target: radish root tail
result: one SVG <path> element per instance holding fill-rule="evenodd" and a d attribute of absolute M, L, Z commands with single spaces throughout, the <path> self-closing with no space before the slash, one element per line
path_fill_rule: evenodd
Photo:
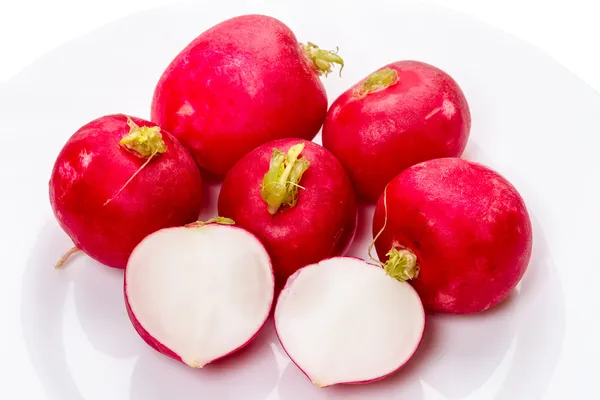
<path fill-rule="evenodd" d="M 368 247 L 368 255 L 370 260 L 374 262 L 383 267 L 385 265 L 381 261 L 377 259 L 372 256 L 372 250 L 377 240 L 386 228 L 388 218 L 387 195 L 387 185 L 384 190 L 383 198 L 384 206 L 384 223 L 382 227 L 372 241 Z"/>
<path fill-rule="evenodd" d="M 115 194 L 102 205 L 105 206 L 118 196 L 137 175 L 142 170 L 146 167 L 153 158 L 159 154 L 165 153 L 167 149 L 161 133 L 161 128 L 157 126 L 138 126 L 131 118 L 127 116 L 127 123 L 130 129 L 129 133 L 122 138 L 119 143 L 125 150 L 141 158 L 148 158 L 144 163 Z"/>
<path fill-rule="evenodd" d="M 103 205 L 104 207 L 108 204 L 118 196 L 127 186 L 137 175 L 139 173 L 145 168 L 157 153 L 157 151 L 155 151 L 155 152 L 151 154 L 141 167 L 139 168 L 135 172 L 117 192 L 116 194 L 106 201 Z"/>
<path fill-rule="evenodd" d="M 368 255 L 370 259 L 385 270 L 386 274 L 395 279 L 402 282 L 408 280 L 417 278 L 419 274 L 420 268 L 417 262 L 417 257 L 412 251 L 401 246 L 394 245 L 386 254 L 387 261 L 384 263 L 372 256 L 372 250 L 377 240 L 386 228 L 388 219 L 387 192 L 387 186 L 385 187 L 383 200 L 384 202 L 384 223 L 382 227 L 368 247 Z"/>
<path fill-rule="evenodd" d="M 63 266 L 72 255 L 79 252 L 80 250 L 79 248 L 75 247 L 74 247 L 69 250 L 59 259 L 55 265 L 55 269 L 59 269 L 63 267 Z"/>

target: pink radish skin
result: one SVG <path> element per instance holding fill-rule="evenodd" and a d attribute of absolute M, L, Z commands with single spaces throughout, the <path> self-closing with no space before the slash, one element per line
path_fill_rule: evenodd
<path fill-rule="evenodd" d="M 196 38 L 171 62 L 156 86 L 152 106 L 152 120 L 180 139 L 191 151 L 198 165 L 220 178 L 245 154 L 266 142 L 285 137 L 299 137 L 312 140 L 321 127 L 327 110 L 327 96 L 318 75 L 331 72 L 331 63 L 343 63 L 342 59 L 334 53 L 302 45 L 286 25 L 274 18 L 261 15 L 244 15 L 227 20 L 211 28 Z"/>
<path fill-rule="evenodd" d="M 255 234 L 264 244 L 272 258 L 278 287 L 282 287 L 288 277 L 301 267 L 329 257 L 345 254 L 354 236 L 357 222 L 357 206 L 352 186 L 343 168 L 331 153 L 317 144 L 300 139 L 282 139 L 261 146 L 245 156 L 236 164 L 226 176 L 219 197 L 219 214 L 234 219 L 238 225 Z M 273 216 L 268 209 L 268 205 L 261 196 L 262 181 L 270 166 L 270 162 L 274 149 L 287 153 L 292 146 L 305 145 L 300 155 L 311 163 L 297 184 L 301 186 L 298 190 L 297 204 L 292 207 L 283 205 Z"/>
<path fill-rule="evenodd" d="M 389 181 L 403 170 L 417 163 L 435 158 L 460 156 L 465 148 L 469 135 L 471 123 L 470 111 L 465 97 L 457 83 L 446 73 L 431 65 L 414 61 L 401 61 L 384 66 L 343 93 L 332 105 L 327 115 L 323 128 L 323 145 L 335 155 L 345 167 L 360 197 L 370 202 L 376 201 Z"/>
<path fill-rule="evenodd" d="M 273 304 L 274 288 L 274 275 L 268 254 L 258 239 L 248 232 L 238 227 L 229 225 L 223 226 L 213 223 L 185 227 L 164 229 L 149 236 L 135 249 L 130 259 L 125 275 L 124 291 L 127 312 L 136 331 L 149 346 L 161 353 L 194 368 L 200 368 L 230 355 L 243 348 L 253 340 L 265 324 Z M 215 225 L 219 230 L 228 230 L 224 237 L 222 233 L 209 244 L 202 243 L 210 238 L 200 238 L 194 246 L 188 248 L 187 254 L 194 258 L 198 258 L 197 269 L 202 271 L 202 267 L 209 270 L 206 275 L 191 275 L 203 277 L 203 281 L 215 280 L 214 285 L 223 285 L 225 281 L 215 278 L 208 265 L 211 259 L 229 262 L 236 257 L 248 260 L 262 259 L 261 276 L 250 263 L 236 265 L 235 273 L 228 276 L 224 273 L 226 278 L 237 280 L 229 285 L 240 285 L 240 291 L 234 291 L 233 296 L 242 296 L 241 301 L 252 303 L 252 299 L 256 294 L 253 290 L 259 289 L 258 294 L 261 298 L 259 309 L 251 308 L 243 308 L 234 312 L 234 316 L 239 316 L 237 323 L 217 324 L 221 305 L 230 303 L 213 304 L 208 313 L 213 324 L 204 328 L 218 336 L 228 337 L 232 330 L 244 325 L 249 313 L 252 314 L 253 327 L 248 334 L 236 342 L 225 351 L 210 359 L 197 360 L 193 358 L 187 359 L 176 352 L 151 333 L 149 328 L 145 327 L 136 314 L 132 303 L 137 303 L 138 313 L 142 312 L 147 321 L 146 325 L 158 332 L 157 326 L 182 326 L 178 316 L 182 311 L 161 313 L 161 307 L 145 305 L 143 294 L 152 284 L 144 283 L 144 274 L 156 273 L 156 269 L 152 269 L 143 264 L 145 258 L 146 261 L 171 255 L 175 259 L 181 255 L 177 250 L 171 249 L 173 239 L 181 243 L 182 238 L 171 239 L 181 231 L 194 234 L 193 230 L 214 230 Z M 161 280 L 161 285 L 181 285 L 183 289 L 176 287 L 166 289 L 174 291 L 173 296 L 177 296 L 189 289 L 190 282 L 199 287 L 192 287 L 192 296 L 202 296 L 202 283 L 184 275 L 189 272 L 188 262 L 170 262 L 161 266 L 163 274 L 175 273 L 178 267 L 183 266 L 176 277 Z M 191 340 L 189 332 L 184 335 L 186 341 L 201 341 L 206 339 L 204 332 L 195 332 L 196 340 Z M 152 291 L 161 303 L 169 300 L 170 296 Z M 212 252 L 219 253 L 219 246 L 230 248 L 227 254 L 210 256 Z M 203 315 L 205 311 L 181 315 L 185 319 L 193 319 L 195 314 Z M 131 288 L 132 280 L 137 285 L 144 285 L 140 291 Z M 255 285 L 256 279 L 264 279 L 262 286 Z M 239 245 L 235 249 L 231 249 L 232 241 Z M 175 343 L 184 348 L 190 344 Z M 162 250 L 160 248 L 166 240 L 167 243 Z M 228 285 L 222 290 L 232 290 Z M 249 248 L 249 251 L 244 253 L 244 248 Z M 219 290 L 218 286 L 210 290 Z M 173 335 L 172 330 L 167 336 Z M 223 273 L 223 267 L 218 271 Z M 244 290 L 250 290 L 244 295 Z M 132 294 L 137 297 L 132 300 Z M 208 254 L 208 258 L 203 258 Z M 205 248 L 200 247 L 204 244 Z"/>
<path fill-rule="evenodd" d="M 340 384 L 362 384 L 374 382 L 385 378 L 396 372 L 410 360 L 420 345 L 425 327 L 425 312 L 418 295 L 408 283 L 400 282 L 385 274 L 382 268 L 354 257 L 334 257 L 300 269 L 289 278 L 277 301 L 274 315 L 276 332 L 284 350 L 301 371 L 319 388 Z M 357 298 L 357 291 L 362 294 Z M 331 319 L 337 320 L 332 325 Z"/>
<path fill-rule="evenodd" d="M 76 247 L 101 263 L 114 268 L 125 268 L 129 256 L 134 247 L 147 235 L 161 228 L 181 225 L 195 221 L 199 215 L 202 198 L 202 181 L 200 173 L 188 151 L 173 137 L 150 122 L 123 115 L 109 115 L 97 119 L 80 128 L 67 142 L 57 157 L 49 184 L 50 203 L 60 225 L 73 241 Z M 119 142 L 132 133 L 157 133 L 155 146 L 164 145 L 164 152 L 142 156 L 134 150 L 127 148 Z"/>
<path fill-rule="evenodd" d="M 504 178 L 490 169 L 477 163 L 455 158 L 446 158 L 428 161 L 409 168 L 392 180 L 379 200 L 374 214 L 373 233 L 376 237 L 375 246 L 380 259 L 387 262 L 389 254 L 404 262 L 405 271 L 397 270 L 402 273 L 414 273 L 414 260 L 420 269 L 416 278 L 410 281 L 421 297 L 426 308 L 431 311 L 461 314 L 481 312 L 494 306 L 506 298 L 523 276 L 530 260 L 532 248 L 532 227 L 524 201 L 514 187 Z M 417 256 L 407 266 L 407 255 Z"/>

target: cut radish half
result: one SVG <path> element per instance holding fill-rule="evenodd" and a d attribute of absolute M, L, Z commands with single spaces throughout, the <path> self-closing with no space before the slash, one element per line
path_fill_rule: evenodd
<path fill-rule="evenodd" d="M 356 258 L 336 257 L 302 268 L 289 278 L 278 299 L 275 311 L 275 324 L 277 333 L 283 347 L 291 359 L 316 386 L 323 387 L 343 383 L 366 383 L 386 377 L 397 370 L 409 360 L 416 350 L 423 335 L 425 319 L 423 306 L 417 294 L 410 284 L 392 278 L 381 268 Z"/>
<path fill-rule="evenodd" d="M 205 225 L 163 229 L 148 236 L 136 247 L 129 259 L 125 275 L 125 294 L 128 311 L 133 324 L 140 336 L 153 348 L 192 367 L 199 368 L 244 346 L 257 334 L 269 315 L 274 295 L 274 279 L 270 259 L 262 244 L 250 233 L 238 227 L 213 223 Z"/>

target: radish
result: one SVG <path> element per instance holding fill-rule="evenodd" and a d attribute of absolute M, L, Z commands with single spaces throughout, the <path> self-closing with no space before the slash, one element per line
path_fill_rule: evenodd
<path fill-rule="evenodd" d="M 286 25 L 274 18 L 261 15 L 246 15 L 227 20 L 204 32 L 179 53 L 164 72 L 155 89 L 152 107 L 152 120 L 180 139 L 191 151 L 198 165 L 220 178 L 245 154 L 266 142 L 285 137 L 301 137 L 309 140 L 313 139 L 321 127 L 327 110 L 327 96 L 318 75 L 331 73 L 334 62 L 343 66 L 343 59 L 335 52 L 322 50 L 312 43 L 301 44 Z"/>
<path fill-rule="evenodd" d="M 504 178 L 490 169 L 477 163 L 455 158 L 443 158 L 424 162 L 407 169 L 390 182 L 376 205 L 373 223 L 376 249 L 380 259 L 385 262 L 388 273 L 401 279 L 409 279 L 421 297 L 426 308 L 432 311 L 463 314 L 483 311 L 501 302 L 519 282 L 529 263 L 532 247 L 532 226 L 523 200 L 515 188 Z"/>
<path fill-rule="evenodd" d="M 58 263 L 57 268 L 75 251 L 80 250 L 109 267 L 125 268 L 129 256 L 134 247 L 147 235 L 161 228 L 186 224 L 197 219 L 200 211 L 202 196 L 202 182 L 200 173 L 192 158 L 185 148 L 173 137 L 147 121 L 123 115 L 109 115 L 97 119 L 80 128 L 67 142 L 58 156 L 53 169 L 49 185 L 50 203 L 60 225 L 73 241 L 76 247 L 67 253 Z"/>
<path fill-rule="evenodd" d="M 159 230 L 146 238 L 135 248 L 129 260 L 125 274 L 125 296 L 128 313 L 137 332 L 152 348 L 193 368 L 200 368 L 241 348 L 251 341 L 264 324 L 270 312 L 274 295 L 274 280 L 269 256 L 259 240 L 247 231 L 231 225 L 234 221 L 218 218 L 207 222 Z"/>
<path fill-rule="evenodd" d="M 278 298 L 274 315 L 276 331 L 283 348 L 292 360 L 316 386 L 323 387 L 343 383 L 365 383 L 381 379 L 395 372 L 411 358 L 421 341 L 425 323 L 424 309 L 420 299 L 411 285 L 388 276 L 382 268 L 356 258 L 336 257 L 302 268 L 290 277 Z"/>
<path fill-rule="evenodd" d="M 461 155 L 466 145 L 470 130 L 471 120 L 468 104 L 458 84 L 447 74 L 434 66 L 414 61 L 400 61 L 388 65 L 376 71 L 355 85 L 336 99 L 329 111 L 323 127 L 323 145 L 335 155 L 345 167 L 360 196 L 368 201 L 376 201 L 389 181 L 403 170 L 419 162 L 440 157 L 457 157 Z"/>
<path fill-rule="evenodd" d="M 357 221 L 357 207 L 353 190 L 343 168 L 333 155 L 321 146 L 302 139 L 281 139 L 261 146 L 245 156 L 230 170 L 225 179 L 219 197 L 219 214 L 234 219 L 238 225 L 250 231 L 263 242 L 272 259 L 279 288 L 289 276 L 301 267 L 334 256 L 344 254 L 353 239 Z"/>

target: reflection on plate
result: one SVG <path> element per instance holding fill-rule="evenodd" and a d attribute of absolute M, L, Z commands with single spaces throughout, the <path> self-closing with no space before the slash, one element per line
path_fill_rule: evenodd
<path fill-rule="evenodd" d="M 347 61 L 343 79 L 331 76 L 326 82 L 330 101 L 357 80 L 392 59 L 419 59 L 441 66 L 458 79 L 470 102 L 473 115 L 472 138 L 465 157 L 493 166 L 514 182 L 526 199 L 534 224 L 534 249 L 530 267 L 518 288 L 502 305 L 482 314 L 470 316 L 429 315 L 425 338 L 414 359 L 394 376 L 374 384 L 316 389 L 287 358 L 276 340 L 271 323 L 248 348 L 233 357 L 198 370 L 190 369 L 147 348 L 131 327 L 123 304 L 121 271 L 108 269 L 80 254 L 64 270 L 55 271 L 51 265 L 71 244 L 47 211 L 23 274 L 21 311 L 25 345 L 34 369 L 49 398 L 62 400 L 127 399 L 283 399 L 462 399 L 537 400 L 545 397 L 565 344 L 565 277 L 555 266 L 556 244 L 565 237 L 556 227 L 563 220 L 547 211 L 546 202 L 568 201 L 553 195 L 553 180 L 545 176 L 555 164 L 540 167 L 522 147 L 532 145 L 530 134 L 553 104 L 542 91 L 537 72 L 558 85 L 571 80 L 571 76 L 517 40 L 463 16 L 434 8 L 382 1 L 345 8 L 340 0 L 311 7 L 303 3 L 248 1 L 235 6 L 208 8 L 195 2 L 141 13 L 117 22 L 59 48 L 31 66 L 5 86 L 11 102 L 0 93 L 0 109 L 9 110 L 4 123 L 13 129 L 27 121 L 21 140 L 47 140 L 47 147 L 25 151 L 22 158 L 38 170 L 49 171 L 56 152 L 75 128 L 102 114 L 124 112 L 147 118 L 152 89 L 164 66 L 187 42 L 208 26 L 235 14 L 262 12 L 277 16 L 290 25 L 300 39 L 318 41 L 324 48 L 339 45 Z M 365 258 L 371 235 L 372 207 L 362 206 L 359 220 L 361 227 L 349 254 Z M 218 185 L 211 182 L 206 191 L 213 206 L 204 209 L 203 216 L 214 216 Z M 545 134 L 555 124 L 569 125 L 558 117 L 544 126 Z M 562 144 L 548 135 L 546 145 L 557 150 Z M 47 201 L 41 188 L 35 200 L 40 207 Z M 561 182 L 572 191 L 576 183 L 562 177 Z M 33 121 L 24 110 L 40 110 Z M 40 189 L 47 175 L 35 177 Z M 559 167 L 551 173 L 559 177 Z M 513 68 L 516 59 L 521 69 Z"/>

